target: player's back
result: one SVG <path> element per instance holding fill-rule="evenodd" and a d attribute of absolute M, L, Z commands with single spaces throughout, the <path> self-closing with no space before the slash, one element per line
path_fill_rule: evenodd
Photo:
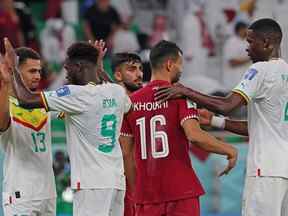
<path fill-rule="evenodd" d="M 110 84 L 94 85 L 90 84 L 85 86 L 69 86 L 72 96 L 75 91 L 79 91 L 75 106 L 83 106 L 81 113 L 71 114 L 68 113 L 65 118 L 66 122 L 67 138 L 68 150 L 71 161 L 71 172 L 73 172 L 71 176 L 72 188 L 76 187 L 85 189 L 98 188 L 117 188 L 123 190 L 125 189 L 125 181 L 121 148 L 118 140 L 124 114 L 130 106 L 130 100 L 121 86 L 114 84 Z"/>
<path fill-rule="evenodd" d="M 187 198 L 201 196 L 204 192 L 201 185 L 192 167 L 188 153 L 189 149 L 189 143 L 181 125 L 186 119 L 197 118 L 197 110 L 193 103 L 182 99 L 173 100 L 158 104 L 154 99 L 154 93 L 159 86 L 167 85 L 170 83 L 163 81 L 153 81 L 142 89 L 132 94 L 131 98 L 133 105 L 133 111 L 127 117 L 127 123 L 134 137 L 135 149 L 135 157 L 137 170 L 136 173 L 136 203 L 156 203 Z"/>

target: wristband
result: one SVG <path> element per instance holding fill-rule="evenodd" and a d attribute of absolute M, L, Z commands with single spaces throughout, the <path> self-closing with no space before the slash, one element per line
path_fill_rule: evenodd
<path fill-rule="evenodd" d="M 224 129 L 225 127 L 225 118 L 223 117 L 213 116 L 211 120 L 211 126 L 216 127 L 214 128 Z"/>

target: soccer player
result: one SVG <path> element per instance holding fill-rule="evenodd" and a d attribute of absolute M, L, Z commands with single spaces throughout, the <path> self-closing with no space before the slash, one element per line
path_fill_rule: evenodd
<path fill-rule="evenodd" d="M 153 48 L 150 55 L 150 60 L 152 68 L 152 80 L 148 85 L 131 95 L 131 99 L 133 104 L 133 109 L 125 118 L 121 132 L 120 141 L 123 147 L 124 158 L 126 166 L 126 174 L 128 178 L 128 183 L 133 186 L 135 180 L 135 187 L 134 187 L 136 207 L 136 216 L 149 215 L 149 216 L 170 215 L 191 215 L 196 216 L 200 215 L 199 196 L 203 195 L 204 191 L 192 167 L 188 152 L 189 152 L 189 141 L 193 141 L 202 148 L 210 152 L 226 155 L 229 162 L 227 167 L 222 174 L 228 173 L 235 165 L 237 157 L 237 152 L 234 147 L 222 142 L 211 136 L 199 127 L 196 104 L 189 100 L 181 99 L 167 101 L 161 104 L 155 101 L 154 94 L 159 87 L 168 85 L 179 80 L 182 67 L 182 51 L 173 42 L 162 41 Z M 136 164 L 133 159 L 134 153 Z"/>
<path fill-rule="evenodd" d="M 142 88 L 143 82 L 143 68 L 142 64 L 141 59 L 137 54 L 123 52 L 125 53 L 118 53 L 112 56 L 112 69 L 114 76 L 116 82 L 121 85 L 125 88 L 128 95 L 132 94 L 132 93 L 141 88 Z M 135 215 L 135 211 L 133 199 L 131 192 L 131 190 L 127 185 L 124 203 L 125 201 L 124 216 L 133 216 Z"/>
<path fill-rule="evenodd" d="M 123 52 L 125 53 L 116 53 L 116 54 L 112 56 L 112 69 L 114 76 L 116 82 L 121 85 L 125 88 L 128 95 L 129 95 L 137 90 L 139 90 L 143 85 L 143 68 L 142 64 L 141 59 L 137 54 Z"/>
<path fill-rule="evenodd" d="M 13 73 L 15 79 L 14 86 L 21 105 L 27 107 L 44 107 L 48 111 L 56 111 L 65 113 L 66 134 L 68 147 L 68 152 L 71 163 L 71 183 L 72 187 L 75 191 L 74 195 L 73 212 L 73 216 L 89 215 L 106 216 L 110 215 L 114 216 L 122 216 L 124 207 L 125 181 L 122 152 L 118 140 L 122 123 L 123 114 L 129 110 L 131 105 L 130 99 L 126 93 L 124 88 L 117 84 L 108 83 L 102 84 L 96 72 L 97 68 L 97 63 L 98 51 L 95 47 L 88 43 L 82 42 L 77 42 L 70 46 L 67 52 L 67 58 L 65 62 L 65 67 L 67 71 L 67 78 L 71 84 L 62 87 L 55 91 L 42 92 L 39 94 L 32 94 L 26 89 L 17 71 Z"/>
<path fill-rule="evenodd" d="M 218 118 L 213 118 L 213 125 L 243 135 L 249 135 L 249 149 L 247 159 L 247 164 L 246 181 L 244 191 L 242 213 L 243 216 L 282 216 L 286 216 L 288 203 L 288 142 L 288 123 L 288 65 L 280 56 L 280 48 L 282 36 L 281 28 L 277 22 L 272 19 L 259 19 L 249 26 L 247 40 L 249 44 L 247 51 L 253 63 L 244 75 L 241 82 L 237 85 L 229 96 L 225 97 L 213 97 L 201 94 L 193 90 L 180 85 L 166 89 L 161 89 L 158 93 L 158 99 L 162 100 L 173 97 L 175 94 L 179 95 L 183 95 L 191 99 L 213 111 L 224 114 L 228 114 L 233 110 L 244 105 L 248 105 L 248 121 L 235 121 Z"/>
<path fill-rule="evenodd" d="M 1 72 L 0 81 L 0 142 L 5 154 L 4 163 L 3 198 L 3 208 L 5 216 L 18 215 L 25 215 L 30 216 L 35 215 L 56 216 L 56 193 L 54 176 L 52 166 L 50 115 L 43 109 L 25 109 L 20 107 L 18 101 L 13 95 L 11 91 L 11 81 L 9 76 L 5 76 Z M 41 61 L 39 54 L 30 48 L 22 47 L 15 50 L 19 58 L 19 69 L 25 85 L 32 91 L 36 90 L 40 81 Z M 6 65 L 2 62 L 0 64 L 0 71 L 5 70 Z M 6 55 L 2 61 L 9 61 Z M 5 44 L 7 48 L 7 40 Z"/>

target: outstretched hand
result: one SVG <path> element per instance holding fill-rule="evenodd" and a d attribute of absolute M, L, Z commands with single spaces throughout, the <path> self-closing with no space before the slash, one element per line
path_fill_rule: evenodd
<path fill-rule="evenodd" d="M 237 150 L 233 147 L 232 148 L 231 153 L 228 157 L 227 155 L 228 164 L 225 169 L 225 170 L 221 172 L 218 176 L 220 177 L 224 175 L 227 175 L 236 165 L 237 160 L 238 156 Z"/>
<path fill-rule="evenodd" d="M 97 70 L 97 74 L 99 75 L 100 79 L 106 82 L 113 82 L 104 69 L 103 60 L 107 52 L 106 44 L 104 40 L 97 40 L 93 43 L 90 39 L 89 43 L 98 50 L 98 54 L 97 65 L 98 69 Z"/>
<path fill-rule="evenodd" d="M 160 103 L 162 103 L 170 99 L 180 98 L 184 96 L 185 96 L 186 88 L 182 84 L 178 83 L 175 84 L 171 86 L 168 86 L 160 87 L 155 94 L 155 100 L 159 102 Z"/>
<path fill-rule="evenodd" d="M 106 43 L 105 44 L 104 40 L 96 40 L 94 43 L 94 45 L 90 40 L 89 43 L 92 44 L 98 51 L 98 58 L 97 63 L 100 59 L 102 61 L 107 52 Z"/>
<path fill-rule="evenodd" d="M 4 83 L 11 83 L 11 80 L 12 74 L 17 65 L 17 56 L 15 52 L 13 47 L 8 39 L 9 38 L 4 38 L 5 54 L 4 56 L 0 55 L 0 76 L 1 84 Z"/>

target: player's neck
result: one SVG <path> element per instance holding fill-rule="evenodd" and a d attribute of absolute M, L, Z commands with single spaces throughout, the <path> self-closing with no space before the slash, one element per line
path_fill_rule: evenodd
<path fill-rule="evenodd" d="M 279 49 L 274 49 L 273 52 L 272 51 L 270 58 L 269 56 L 269 60 L 273 60 L 278 59 L 281 57 Z"/>
<path fill-rule="evenodd" d="M 164 73 L 158 72 L 153 72 L 152 74 L 151 81 L 159 80 L 166 81 L 170 83 L 171 83 L 171 79 L 168 75 L 166 76 L 165 77 Z"/>

